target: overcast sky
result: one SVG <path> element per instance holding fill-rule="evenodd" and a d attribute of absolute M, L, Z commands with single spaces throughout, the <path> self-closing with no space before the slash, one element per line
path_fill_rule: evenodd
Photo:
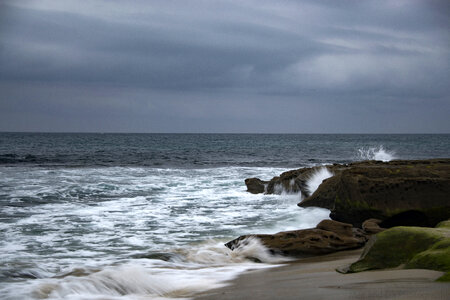
<path fill-rule="evenodd" d="M 263 1 L 162 0 L 158 1 L 81 1 L 77 0 L 31 1 L 12 0 L 0 2 L 0 131 L 137 132 L 221 132 L 282 133 L 450 133 L 450 1 L 415 0 L 383 1 Z"/>

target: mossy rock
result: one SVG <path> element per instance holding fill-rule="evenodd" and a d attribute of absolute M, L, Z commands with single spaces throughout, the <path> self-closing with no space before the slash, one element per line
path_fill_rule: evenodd
<path fill-rule="evenodd" d="M 446 238 L 435 244 L 429 249 L 419 253 L 412 258 L 406 265 L 407 268 L 415 268 L 439 270 L 446 271 L 450 271 L 450 238 Z"/>
<path fill-rule="evenodd" d="M 448 221 L 443 221 L 439 223 L 436 227 L 437 228 L 446 228 L 450 229 L 450 220 L 446 220 Z"/>
<path fill-rule="evenodd" d="M 395 268 L 405 263 L 421 252 L 427 250 L 432 245 L 438 242 L 442 239 L 442 235 L 432 229 L 432 232 L 426 228 L 418 227 L 395 227 L 375 235 L 366 247 L 361 259 L 357 262 L 351 265 L 350 271 L 357 272 L 374 269 Z"/>
<path fill-rule="evenodd" d="M 426 269 L 448 272 L 438 280 L 441 281 L 450 281 L 450 221 L 443 221 L 435 228 L 411 227 L 395 227 L 377 234 L 368 242 L 360 259 L 356 262 L 350 265 L 346 272 L 351 273 L 378 269 L 395 268 L 399 267 L 409 269 L 415 268 Z"/>
<path fill-rule="evenodd" d="M 450 282 L 450 272 L 445 273 L 443 276 L 442 276 L 435 281 L 444 282 Z"/>

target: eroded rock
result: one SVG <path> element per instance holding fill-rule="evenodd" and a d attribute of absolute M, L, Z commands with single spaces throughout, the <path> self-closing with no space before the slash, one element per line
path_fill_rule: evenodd
<path fill-rule="evenodd" d="M 264 181 L 257 178 L 251 178 L 245 179 L 245 183 L 247 186 L 247 191 L 254 193 L 276 194 L 287 193 L 297 193 L 301 192 L 302 196 L 306 197 L 310 196 L 310 191 L 307 185 L 308 180 L 317 172 L 321 169 L 324 168 L 331 172 L 338 172 L 347 166 L 344 165 L 335 164 L 333 165 L 321 166 L 305 168 L 302 168 L 285 172 L 273 178 L 269 181 Z M 265 189 L 260 187 L 265 184 Z"/>
<path fill-rule="evenodd" d="M 247 191 L 254 194 L 263 193 L 265 192 L 265 189 L 268 183 L 267 181 L 263 181 L 258 178 L 249 178 L 244 180 L 247 187 Z"/>
<path fill-rule="evenodd" d="M 379 226 L 379 225 L 382 221 L 378 219 L 368 219 L 362 223 L 362 229 L 368 234 L 375 234 L 380 232 L 386 230 L 386 229 Z"/>
<path fill-rule="evenodd" d="M 364 245 L 368 238 L 361 229 L 354 228 L 349 224 L 339 222 L 330 220 L 325 220 L 318 224 L 316 228 L 290 231 L 281 232 L 274 234 L 259 234 L 242 236 L 225 244 L 229 248 L 232 250 L 244 240 L 248 238 L 258 238 L 264 246 L 268 248 L 272 253 L 298 257 L 304 257 L 325 254 L 342 250 L 359 248 Z"/>
<path fill-rule="evenodd" d="M 352 224 L 356 227 L 361 227 L 363 221 L 373 218 L 382 220 L 379 226 L 387 228 L 400 225 L 417 226 L 434 226 L 440 221 L 450 218 L 450 159 L 435 159 L 431 160 L 378 162 L 361 162 L 350 164 L 322 183 L 314 194 L 299 203 L 300 207 L 309 207 L 313 206 L 326 208 L 331 210 L 330 217 L 335 220 Z"/>

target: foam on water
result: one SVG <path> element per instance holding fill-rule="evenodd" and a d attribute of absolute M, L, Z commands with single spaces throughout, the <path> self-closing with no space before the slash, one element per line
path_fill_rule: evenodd
<path fill-rule="evenodd" d="M 203 135 L 127 134 L 121 135 L 0 133 L 0 299 L 17 300 L 42 298 L 65 299 L 152 299 L 176 297 L 189 297 L 199 291 L 220 286 L 244 270 L 272 266 L 280 262 L 255 241 L 248 241 L 244 247 L 232 252 L 222 244 L 241 235 L 253 233 L 268 233 L 312 227 L 330 215 L 327 209 L 296 207 L 302 195 L 290 193 L 296 189 L 281 190 L 279 195 L 247 194 L 243 179 L 251 177 L 269 179 L 289 169 L 335 163 L 347 163 L 363 159 L 390 160 L 395 158 L 412 159 L 449 156 L 450 135 Z M 308 185 L 312 193 L 328 174 L 322 170 L 310 178 Z M 248 256 L 264 262 L 260 264 L 249 261 Z M 388 149 L 395 149 L 398 155 L 394 153 L 376 145 L 384 145 Z M 373 148 L 359 148 L 366 144 Z"/>
<path fill-rule="evenodd" d="M 259 269 L 277 266 L 276 263 L 287 262 L 288 258 L 271 255 L 267 249 L 256 239 L 249 239 L 241 242 L 240 246 L 233 251 L 225 247 L 220 241 L 209 241 L 193 247 L 178 250 L 171 260 L 166 261 L 151 259 L 135 259 L 116 266 L 107 266 L 97 269 L 80 269 L 72 270 L 61 275 L 34 281 L 29 289 L 20 296 L 26 297 L 31 295 L 38 298 L 59 299 L 149 299 L 189 297 L 204 290 L 221 287 L 242 272 L 249 269 Z M 255 258 L 264 263 L 257 264 L 252 262 L 248 258 Z"/>
<path fill-rule="evenodd" d="M 73 276 L 69 276 L 59 280 L 42 280 L 36 284 L 31 294 L 39 298 L 59 299 L 151 299 L 188 297 L 194 294 L 208 289 L 222 287 L 224 280 L 232 280 L 238 273 L 248 269 L 242 266 L 238 268 L 225 267 L 207 268 L 202 269 L 185 267 L 181 269 L 162 268 L 157 265 L 149 266 L 149 263 L 145 266 L 135 263 L 130 263 L 119 266 L 108 267 L 98 272 L 79 277 Z"/>
<path fill-rule="evenodd" d="M 284 230 L 312 227 L 328 216 L 329 211 L 321 209 L 303 209 L 296 206 L 300 199 L 299 195 L 255 195 L 247 193 L 243 179 L 256 176 L 271 178 L 286 170 L 278 168 L 258 168 L 230 167 L 206 169 L 164 169 L 125 167 L 50 169 L 18 167 L 13 168 L 1 167 L 0 173 L 3 195 L 0 215 L 10 223 L 2 223 L 0 235 L 0 273 L 7 281 L 0 280 L 0 299 L 32 299 L 45 294 L 51 298 L 78 299 L 137 299 L 144 294 L 151 294 L 150 298 L 180 296 L 220 285 L 244 270 L 269 266 L 279 262 L 280 258 L 270 256 L 258 242 L 250 242 L 244 248 L 230 252 L 223 243 L 247 233 L 273 233 Z M 170 261 L 131 258 L 159 252 L 168 253 Z M 142 282 L 138 280 L 127 281 L 133 272 L 147 279 Z M 60 274 L 74 274 L 73 270 L 85 270 L 82 276 L 63 276 Z M 257 258 L 267 264 L 254 264 L 247 257 Z M 185 277 L 191 278 L 182 285 Z"/>
<path fill-rule="evenodd" d="M 362 148 L 358 149 L 358 155 L 359 159 L 364 160 L 376 160 L 386 162 L 390 161 L 394 159 L 395 159 L 395 153 L 392 151 L 385 150 L 383 146 L 378 146 L 380 147 L 376 147 Z"/>

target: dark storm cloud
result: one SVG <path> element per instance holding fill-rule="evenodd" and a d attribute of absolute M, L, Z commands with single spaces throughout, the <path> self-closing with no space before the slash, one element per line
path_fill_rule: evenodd
<path fill-rule="evenodd" d="M 263 75 L 294 63 L 299 56 L 304 57 L 315 55 L 322 49 L 319 44 L 287 32 L 243 22 L 228 24 L 224 21 L 218 21 L 211 24 L 202 24 L 207 21 L 194 23 L 192 27 L 185 28 L 190 24 L 172 24 L 178 22 L 175 15 L 173 22 L 165 20 L 167 27 L 160 28 L 159 21 L 155 20 L 140 22 L 123 23 L 113 20 L 104 20 L 72 13 L 55 11 L 36 12 L 33 10 L 9 8 L 12 18 L 21 15 L 23 22 L 17 26 L 9 44 L 6 36 L 4 53 L 13 59 L 4 61 L 3 76 L 8 78 L 32 80 L 100 82 L 135 85 L 143 85 L 154 88 L 173 88 L 190 89 L 198 87 L 207 88 L 226 87 L 238 85 L 253 72 L 257 77 L 250 80 L 255 82 L 264 81 Z"/>
<path fill-rule="evenodd" d="M 448 132 L 450 128 L 449 69 L 449 38 L 448 1 L 129 1 L 125 2 L 97 1 L 7 1 L 0 4 L 0 98 L 0 130 L 139 131 L 326 132 Z"/>

